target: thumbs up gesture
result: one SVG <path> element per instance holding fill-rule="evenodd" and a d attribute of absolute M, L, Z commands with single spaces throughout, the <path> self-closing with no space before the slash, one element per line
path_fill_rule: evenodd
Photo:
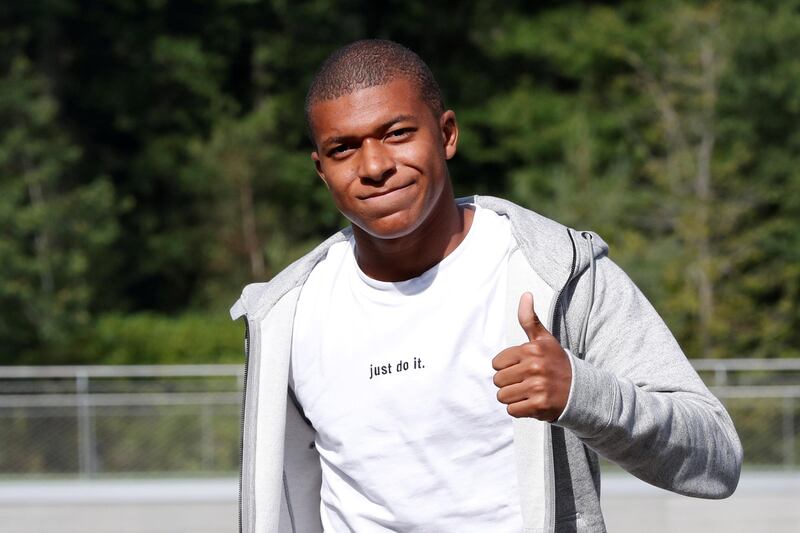
<path fill-rule="evenodd" d="M 532 294 L 527 292 L 521 295 L 518 312 L 518 319 L 529 340 L 523 344 L 505 349 L 492 359 L 492 365 L 496 372 L 492 381 L 498 388 L 497 399 L 502 403 L 507 405 L 507 412 L 513 417 L 530 417 L 549 422 L 556 420 L 562 413 L 568 400 L 572 377 L 571 366 L 567 355 L 556 338 L 541 323 L 534 310 Z"/>

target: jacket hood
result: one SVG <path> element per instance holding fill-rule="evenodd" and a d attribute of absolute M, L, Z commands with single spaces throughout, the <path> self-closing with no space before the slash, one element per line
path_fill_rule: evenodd
<path fill-rule="evenodd" d="M 293 288 L 303 283 L 317 263 L 325 257 L 329 248 L 335 243 L 349 239 L 353 232 L 349 227 L 339 231 L 321 243 L 310 252 L 288 266 L 269 281 L 249 284 L 245 286 L 240 297 L 230 309 L 231 318 L 235 320 L 246 314 L 252 318 L 259 318 L 267 311 L 284 295 Z"/>
<path fill-rule="evenodd" d="M 604 240 L 595 233 L 588 231 L 577 231 L 527 209 L 506 200 L 489 196 L 474 196 L 474 202 L 499 214 L 508 216 L 512 226 L 512 231 L 519 245 L 530 259 L 532 267 L 550 287 L 557 291 L 564 287 L 569 280 L 581 274 L 590 267 L 594 260 L 608 253 L 608 247 Z"/>

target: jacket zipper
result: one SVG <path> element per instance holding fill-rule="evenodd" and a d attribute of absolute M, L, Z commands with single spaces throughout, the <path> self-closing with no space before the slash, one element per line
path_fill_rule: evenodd
<path fill-rule="evenodd" d="M 239 533 L 243 533 L 242 514 L 242 500 L 243 468 L 244 434 L 246 399 L 250 350 L 249 320 L 245 317 L 245 337 L 244 341 L 245 347 L 245 355 L 243 379 L 243 391 L 240 426 L 240 454 L 238 492 L 238 517 Z"/>
<path fill-rule="evenodd" d="M 557 294 L 551 309 L 551 315 L 552 319 L 551 328 L 551 333 L 563 344 L 561 338 L 561 326 L 556 313 L 561 307 L 562 303 L 561 300 L 564 292 L 571 282 L 575 274 L 577 263 L 577 248 L 571 233 L 567 230 L 573 249 L 573 256 L 569 276 Z M 544 525 L 545 531 L 550 532 L 555 531 L 555 515 L 556 511 L 555 494 L 555 482 L 554 473 L 551 463 L 549 488 L 545 487 L 545 497 L 548 503 L 547 518 Z M 549 448 L 545 453 L 549 454 L 552 464 L 552 437 L 548 436 Z"/>

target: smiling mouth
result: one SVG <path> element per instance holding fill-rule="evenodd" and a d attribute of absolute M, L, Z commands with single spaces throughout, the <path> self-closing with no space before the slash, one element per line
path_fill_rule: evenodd
<path fill-rule="evenodd" d="M 413 185 L 413 182 L 407 184 L 387 189 L 386 190 L 376 191 L 370 194 L 366 195 L 361 198 L 363 200 L 378 198 L 401 190 Z"/>

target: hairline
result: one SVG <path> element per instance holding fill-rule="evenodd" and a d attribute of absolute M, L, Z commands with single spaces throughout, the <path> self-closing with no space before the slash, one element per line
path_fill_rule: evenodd
<path fill-rule="evenodd" d="M 331 98 L 317 97 L 313 99 L 307 99 L 305 103 L 305 112 L 307 136 L 315 148 L 319 148 L 318 147 L 314 134 L 312 118 L 312 112 L 315 105 L 322 102 L 329 102 L 347 96 L 354 94 L 355 92 L 375 87 L 380 87 L 385 86 L 400 80 L 404 80 L 410 83 L 415 89 L 420 100 L 431 112 L 434 118 L 438 120 L 445 111 L 444 105 L 441 99 L 435 103 L 425 96 L 424 85 L 412 76 L 400 71 L 391 74 L 388 79 L 380 83 L 372 84 L 359 84 L 351 86 L 348 91 Z"/>

